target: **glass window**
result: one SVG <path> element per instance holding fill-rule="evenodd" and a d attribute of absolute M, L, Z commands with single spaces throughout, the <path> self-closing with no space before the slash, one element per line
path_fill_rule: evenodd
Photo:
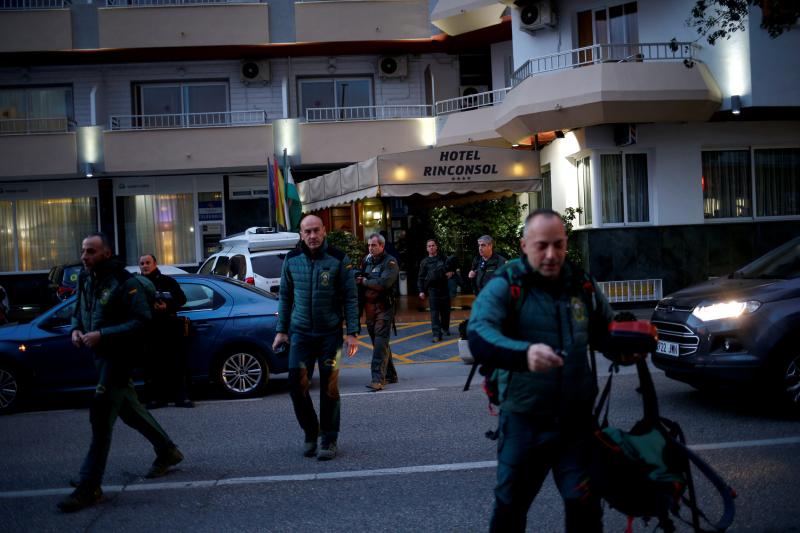
<path fill-rule="evenodd" d="M 181 309 L 182 311 L 211 310 L 220 305 L 215 305 L 215 300 L 221 301 L 221 297 L 216 297 L 216 293 L 210 288 L 200 284 L 192 283 L 179 283 L 186 297 L 186 302 Z"/>
<path fill-rule="evenodd" d="M 800 215 L 800 148 L 790 148 L 788 149 L 767 149 L 754 151 L 755 175 L 755 186 L 758 216 L 781 216 Z"/>
<path fill-rule="evenodd" d="M 302 118 L 306 116 L 306 110 L 310 108 L 335 108 L 365 106 L 372 106 L 372 80 L 367 78 L 330 78 L 326 79 L 304 79 L 298 80 L 299 92 L 299 116 Z M 346 118 L 370 118 L 365 116 L 361 117 L 348 114 Z M 336 118 L 333 116 L 321 118 Z"/>
<path fill-rule="evenodd" d="M 212 257 L 207 260 L 206 261 L 200 268 L 198 273 L 201 274 L 208 274 L 211 272 L 215 262 L 216 258 Z"/>
<path fill-rule="evenodd" d="M 542 187 L 540 191 L 537 191 L 528 193 L 528 212 L 530 213 L 540 208 L 552 208 L 551 176 L 550 165 L 548 164 L 541 168 L 541 175 Z"/>
<path fill-rule="evenodd" d="M 0 133 L 11 133 L 33 131 L 66 131 L 69 123 L 74 121 L 74 113 L 72 88 L 68 86 L 61 87 L 42 87 L 8 88 L 0 89 Z"/>
<path fill-rule="evenodd" d="M 247 264 L 246 259 L 242 254 L 238 254 L 231 257 L 230 260 L 228 276 L 237 280 L 244 281 L 246 277 L 247 273 Z"/>
<path fill-rule="evenodd" d="M 56 327 L 69 325 L 71 323 L 72 315 L 74 314 L 76 302 L 73 302 L 64 306 L 55 312 L 49 318 L 46 323 L 48 327 Z"/>
<path fill-rule="evenodd" d="M 701 185 L 703 193 L 705 218 L 719 218 L 748 217 L 752 216 L 750 161 L 750 150 L 729 150 L 727 151 L 702 151 L 702 170 Z"/>
<path fill-rule="evenodd" d="M 257 256 L 251 257 L 251 261 L 254 272 L 262 277 L 271 278 L 280 278 L 282 267 L 286 254 L 272 254 L 274 255 Z"/>
<path fill-rule="evenodd" d="M 230 258 L 226 256 L 219 256 L 212 272 L 215 275 L 224 276 L 228 276 L 229 272 Z"/>
<path fill-rule="evenodd" d="M 603 223 L 649 222 L 649 203 L 647 165 L 647 154 L 624 154 L 624 167 L 622 154 L 603 154 L 601 158 L 601 178 Z"/>
<path fill-rule="evenodd" d="M 127 264 L 132 265 L 137 264 L 140 255 L 154 253 L 161 264 L 191 264 L 196 262 L 193 201 L 190 193 L 179 194 L 140 195 L 117 198 L 119 224 L 123 225 L 122 232 L 123 236 L 120 248 Z"/>
<path fill-rule="evenodd" d="M 80 245 L 85 235 L 97 230 L 97 206 L 95 197 L 78 198 L 21 200 L 16 201 L 16 227 L 19 251 L 18 260 L 18 271 L 47 270 L 54 265 L 62 263 L 74 263 L 80 254 Z"/>
<path fill-rule="evenodd" d="M 636 2 L 629 2 L 594 11 L 594 43 L 601 45 L 613 45 L 602 53 L 601 59 L 621 60 L 637 53 L 637 47 L 616 46 L 626 44 L 635 44 L 639 43 L 638 28 L 638 8 Z"/>
<path fill-rule="evenodd" d="M 579 206 L 583 211 L 579 216 L 579 225 L 592 225 L 591 183 L 590 156 L 577 161 L 577 166 Z"/>
<path fill-rule="evenodd" d="M 223 124 L 228 122 L 227 112 L 229 108 L 227 82 L 194 82 L 187 83 L 141 84 L 137 86 L 138 99 L 137 104 L 138 114 L 145 115 L 142 126 L 150 128 L 155 127 L 172 127 L 186 125 L 195 126 Z"/>

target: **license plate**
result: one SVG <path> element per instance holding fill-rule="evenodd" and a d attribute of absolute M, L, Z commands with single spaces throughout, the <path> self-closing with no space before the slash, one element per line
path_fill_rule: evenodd
<path fill-rule="evenodd" d="M 658 341 L 656 351 L 658 353 L 676 357 L 680 356 L 679 355 L 679 344 L 671 342 L 663 341 Z"/>

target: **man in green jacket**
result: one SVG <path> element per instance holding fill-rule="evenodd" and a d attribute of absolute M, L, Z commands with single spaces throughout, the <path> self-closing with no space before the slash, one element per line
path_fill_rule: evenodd
<path fill-rule="evenodd" d="M 591 332 L 604 332 L 613 316 L 610 306 L 589 277 L 566 262 L 567 238 L 563 223 L 557 212 L 543 209 L 530 214 L 526 220 L 522 243 L 523 255 L 500 268 L 477 297 L 468 325 L 469 348 L 478 362 L 497 369 L 500 406 L 497 479 L 491 531 L 520 532 L 525 530 L 528 510 L 550 470 L 565 504 L 566 532 L 602 532 L 602 516 L 599 500 L 590 490 L 587 473 L 588 443 L 592 430 L 592 408 L 597 389 L 587 352 Z M 602 340 L 602 334 L 592 333 L 592 345 Z"/>
<path fill-rule="evenodd" d="M 356 335 L 359 327 L 357 290 L 349 259 L 345 253 L 331 246 L 325 241 L 326 231 L 321 218 L 308 214 L 300 223 L 301 244 L 287 255 L 283 263 L 280 287 L 279 314 L 273 350 L 289 342 L 289 378 L 290 394 L 297 419 L 305 435 L 303 454 L 306 458 L 317 456 L 318 460 L 329 460 L 335 458 L 340 425 L 340 398 L 338 386 L 339 365 L 342 348 L 342 321 L 346 323 L 345 353 L 353 358 L 358 348 Z M 316 363 L 320 368 L 320 414 L 318 419 L 309 392 L 310 381 Z M 317 440 L 321 432 L 320 453 L 317 455 Z"/>
<path fill-rule="evenodd" d="M 131 378 L 131 373 L 144 348 L 143 337 L 147 334 L 146 325 L 150 321 L 154 287 L 145 278 L 134 276 L 126 271 L 122 263 L 113 258 L 110 243 L 103 233 L 93 233 L 82 241 L 81 260 L 85 269 L 78 281 L 76 306 L 72 319 L 71 339 L 75 348 L 86 347 L 93 351 L 98 375 L 98 383 L 90 408 L 90 420 L 92 431 L 91 445 L 81 467 L 76 489 L 57 504 L 62 512 L 73 512 L 98 503 L 102 497 L 101 485 L 110 448 L 113 426 L 118 416 L 129 426 L 141 433 L 154 447 L 156 458 L 145 477 L 152 478 L 163 476 L 170 468 L 183 460 L 183 456 L 165 432 L 138 400 Z"/>

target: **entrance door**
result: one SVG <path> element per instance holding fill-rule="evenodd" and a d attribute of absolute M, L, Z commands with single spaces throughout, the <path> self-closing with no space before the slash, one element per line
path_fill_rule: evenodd
<path fill-rule="evenodd" d="M 638 29 L 638 7 L 635 1 L 599 9 L 583 11 L 578 13 L 578 47 L 584 47 L 594 45 L 601 45 L 596 54 L 592 54 L 591 51 L 581 52 L 576 59 L 580 64 L 596 61 L 621 61 L 637 59 L 638 46 L 631 46 L 639 43 Z"/>

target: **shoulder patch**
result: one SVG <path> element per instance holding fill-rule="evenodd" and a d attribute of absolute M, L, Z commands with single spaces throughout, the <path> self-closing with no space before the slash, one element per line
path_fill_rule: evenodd
<path fill-rule="evenodd" d="M 397 264 L 398 263 L 394 260 L 390 260 L 388 263 L 389 265 L 396 266 Z"/>
<path fill-rule="evenodd" d="M 137 293 L 138 291 L 138 289 L 137 288 L 133 288 L 127 291 L 129 295 L 133 295 Z"/>

